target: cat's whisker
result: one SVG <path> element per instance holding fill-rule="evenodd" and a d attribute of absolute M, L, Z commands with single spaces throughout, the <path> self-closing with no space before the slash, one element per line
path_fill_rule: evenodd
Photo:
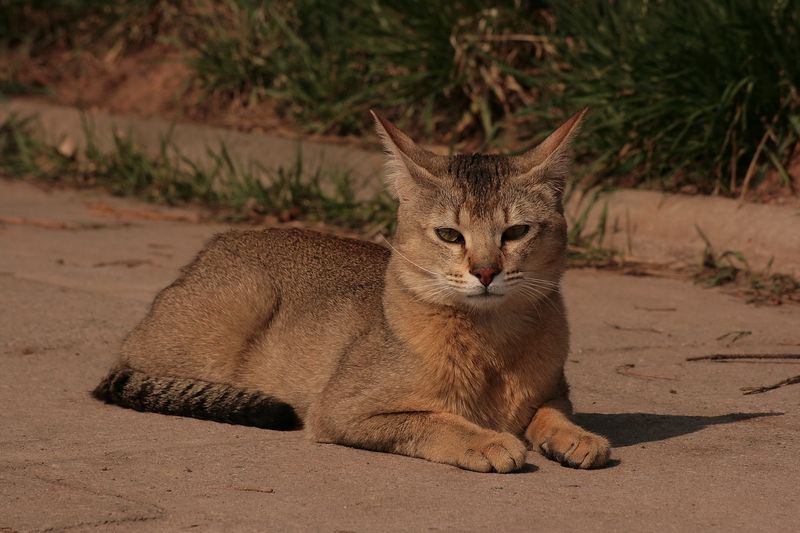
<path fill-rule="evenodd" d="M 429 292 L 433 290 L 438 290 L 444 287 L 439 284 L 431 284 L 429 285 L 418 285 L 408 286 L 407 288 L 412 291 L 418 293 Z"/>
<path fill-rule="evenodd" d="M 542 317 L 541 308 L 538 304 L 542 299 L 539 293 L 534 292 L 528 288 L 524 287 L 520 289 L 521 293 L 527 297 L 528 297 L 537 313 L 538 318 L 541 319 Z"/>
<path fill-rule="evenodd" d="M 547 294 L 552 293 L 550 292 L 560 293 L 560 286 L 543 285 L 535 282 L 525 281 L 517 283 L 510 283 L 509 286 L 510 287 L 517 289 L 521 287 L 526 287 L 535 288 Z"/>
<path fill-rule="evenodd" d="M 418 268 L 435 276 L 439 275 L 438 274 L 423 267 L 419 265 L 411 260 L 390 243 L 388 239 L 387 240 L 385 236 L 381 235 L 381 236 L 388 246 L 398 254 L 398 255 L 409 263 Z"/>
<path fill-rule="evenodd" d="M 542 285 L 536 282 L 528 280 L 522 283 L 522 286 L 527 288 L 536 290 L 540 292 L 544 295 L 547 295 L 552 292 L 559 292 L 559 288 L 547 285 Z"/>
<path fill-rule="evenodd" d="M 414 283 L 414 284 L 405 286 L 407 288 L 421 297 L 430 299 L 434 299 L 439 296 L 457 291 L 460 289 L 454 286 L 450 283 L 436 279 Z"/>
<path fill-rule="evenodd" d="M 542 306 L 538 304 L 542 301 L 542 298 L 535 294 L 529 294 L 527 295 L 531 303 L 532 308 L 536 310 L 537 316 L 540 320 L 542 317 Z"/>
<path fill-rule="evenodd" d="M 554 313 L 558 314 L 562 313 L 558 306 L 554 303 L 552 299 L 544 295 L 543 300 L 546 304 Z"/>
<path fill-rule="evenodd" d="M 438 288 L 420 292 L 418 295 L 421 299 L 426 299 L 429 301 L 437 301 L 439 297 L 450 292 L 450 288 L 446 286 L 440 286 Z"/>
<path fill-rule="evenodd" d="M 447 289 L 456 290 L 462 289 L 467 282 L 456 282 L 449 280 L 438 278 L 432 279 L 425 279 L 417 281 L 412 284 L 406 284 L 405 287 L 411 289 L 426 289 L 438 287 L 442 287 Z"/>
<path fill-rule="evenodd" d="M 536 287 L 531 285 L 524 285 L 517 290 L 519 290 L 530 297 L 536 303 L 543 302 L 552 310 L 557 313 L 561 312 L 560 310 L 550 298 L 548 294 Z"/>
<path fill-rule="evenodd" d="M 560 291 L 560 284 L 547 282 L 546 280 L 522 279 L 516 279 L 511 281 L 507 280 L 506 281 L 509 286 L 526 285 L 530 285 L 538 287 L 556 291 Z"/>
<path fill-rule="evenodd" d="M 529 285 L 532 287 L 536 287 L 550 291 L 560 292 L 561 288 L 559 284 L 552 285 L 540 282 L 541 281 L 526 280 L 521 283 L 524 285 Z"/>
<path fill-rule="evenodd" d="M 533 282 L 535 282 L 543 285 L 558 286 L 560 285 L 560 283 L 553 281 L 541 278 L 529 277 L 523 277 L 522 279 L 526 281 Z"/>
<path fill-rule="evenodd" d="M 557 282 L 538 277 L 536 277 L 545 274 L 552 274 L 552 272 L 537 270 L 531 270 L 529 271 L 519 271 L 519 274 L 524 275 L 535 275 L 532 277 L 526 279 L 537 279 L 543 281 L 548 281 L 552 283 L 557 283 Z"/>

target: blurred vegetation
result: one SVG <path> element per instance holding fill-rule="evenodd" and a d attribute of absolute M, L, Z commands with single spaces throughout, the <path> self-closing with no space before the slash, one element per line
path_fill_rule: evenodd
<path fill-rule="evenodd" d="M 115 131 L 109 148 L 100 148 L 91 124 L 84 122 L 84 138 L 80 144 L 65 141 L 57 145 L 46 142 L 40 128 L 34 119 L 11 115 L 0 123 L 0 175 L 16 178 L 35 178 L 46 183 L 67 184 L 82 188 L 101 188 L 119 196 L 131 196 L 154 202 L 175 205 L 195 204 L 212 209 L 219 218 L 231 221 L 261 221 L 268 217 L 285 222 L 293 220 L 320 222 L 369 234 L 390 233 L 394 225 L 395 203 L 385 192 L 370 198 L 357 198 L 349 173 L 305 169 L 300 152 L 292 167 L 273 170 L 254 163 L 234 161 L 225 145 L 207 151 L 209 164 L 202 164 L 183 155 L 168 135 L 161 139 L 159 150 L 154 154 L 148 152 L 126 135 Z"/>
<path fill-rule="evenodd" d="M 375 107 L 391 110 L 394 117 L 406 126 L 431 140 L 472 134 L 489 141 L 495 136 L 501 119 L 525 103 L 513 91 L 525 92 L 513 79 L 512 69 L 534 65 L 535 56 L 541 56 L 533 30 L 543 25 L 541 3 L 504 0 L 491 4 L 483 0 L 389 2 L 384 0 L 353 0 L 339 3 L 320 0 L 301 0 L 293 2 L 231 2 L 228 17 L 217 24 L 202 24 L 205 31 L 193 45 L 197 53 L 192 62 L 200 82 L 208 91 L 223 91 L 255 97 L 270 96 L 282 102 L 281 110 L 312 131 L 346 134 L 361 133 L 371 128 L 368 108 Z M 519 34 L 520 40 L 508 39 L 508 32 Z"/>
<path fill-rule="evenodd" d="M 690 184 L 702 192 L 736 193 L 770 167 L 779 173 L 785 185 L 790 183 L 785 166 L 792 156 L 800 153 L 800 2 L 794 0 L 725 0 L 686 2 L 620 0 L 612 3 L 598 2 L 584 4 L 581 9 L 567 10 L 569 3 L 558 1 L 558 19 L 561 35 L 575 35 L 574 45 L 559 47 L 563 88 L 559 101 L 565 106 L 589 105 L 593 110 L 593 133 L 583 136 L 593 154 L 599 155 L 596 179 L 626 176 L 626 184 L 654 183 L 669 190 Z"/>
<path fill-rule="evenodd" d="M 160 37 L 177 31 L 180 2 L 170 2 L 166 0 L 123 0 L 115 2 L 104 0 L 0 0 L 0 46 L 7 48 L 25 47 L 34 56 L 55 47 L 77 49 L 96 47 L 110 48 L 123 45 L 129 49 L 151 44 Z"/>
<path fill-rule="evenodd" d="M 0 47 L 44 54 L 53 47 L 126 51 L 156 42 L 169 43 L 183 51 L 201 94 L 253 106 L 265 101 L 276 102 L 277 113 L 306 132 L 346 135 L 366 133 L 371 127 L 367 110 L 378 106 L 422 140 L 477 149 L 532 146 L 550 128 L 583 105 L 593 109 L 577 149 L 584 163 L 581 185 L 634 186 L 740 196 L 769 174 L 787 188 L 794 187 L 791 174 L 799 171 L 800 121 L 800 0 L 707 0 L 687 3 L 664 0 L 625 0 L 589 2 L 570 0 L 410 0 L 401 3 L 384 0 L 270 0 L 127 0 L 110 3 L 98 0 L 0 0 Z"/>

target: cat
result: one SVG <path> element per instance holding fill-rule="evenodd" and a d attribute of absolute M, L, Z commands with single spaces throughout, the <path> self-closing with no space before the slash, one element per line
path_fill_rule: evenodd
<path fill-rule="evenodd" d="M 609 441 L 572 423 L 564 366 L 570 336 L 560 289 L 567 242 L 562 193 L 569 164 L 569 145 L 586 111 L 575 114 L 534 149 L 519 156 L 479 155 L 438 156 L 424 149 L 378 113 L 372 113 L 387 156 L 387 183 L 398 199 L 397 227 L 391 248 L 299 229 L 233 230 L 214 237 L 175 281 L 157 295 L 147 315 L 123 341 L 118 362 L 93 393 L 97 398 L 129 408 L 283 430 L 303 427 L 312 440 L 410 456 L 481 472 L 513 472 L 525 466 L 527 443 L 548 457 L 575 468 L 600 468 L 610 459 Z"/>

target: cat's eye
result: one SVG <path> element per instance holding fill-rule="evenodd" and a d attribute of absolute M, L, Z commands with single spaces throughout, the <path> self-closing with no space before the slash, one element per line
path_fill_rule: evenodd
<path fill-rule="evenodd" d="M 516 240 L 520 239 L 526 235 L 530 231 L 530 226 L 526 225 L 515 225 L 508 228 L 503 232 L 502 237 L 503 242 Z"/>
<path fill-rule="evenodd" d="M 464 238 L 462 234 L 456 230 L 452 228 L 436 228 L 435 231 L 436 235 L 443 241 L 450 243 L 464 243 Z"/>

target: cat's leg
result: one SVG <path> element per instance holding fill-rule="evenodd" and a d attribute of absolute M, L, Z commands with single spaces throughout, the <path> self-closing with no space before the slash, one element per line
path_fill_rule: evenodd
<path fill-rule="evenodd" d="M 359 421 L 350 421 L 341 432 L 329 427 L 324 432 L 326 436 L 317 438 L 322 442 L 330 442 L 377 451 L 401 454 L 456 466 L 472 471 L 505 473 L 519 470 L 525 463 L 527 446 L 513 434 L 491 431 L 480 427 L 459 416 L 447 413 L 417 412 L 375 414 Z"/>
<path fill-rule="evenodd" d="M 526 431 L 526 437 L 529 442 L 544 455 L 567 466 L 585 469 L 601 467 L 607 463 L 610 455 L 610 445 L 607 439 L 583 429 L 571 421 L 572 405 L 568 398 L 563 397 L 545 403 L 539 407 Z"/>

